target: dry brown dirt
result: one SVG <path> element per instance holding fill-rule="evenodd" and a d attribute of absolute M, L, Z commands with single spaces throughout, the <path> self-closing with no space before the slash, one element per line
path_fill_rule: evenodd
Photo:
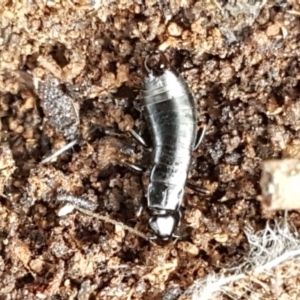
<path fill-rule="evenodd" d="M 295 0 L 245 1 L 141 0 L 97 1 L 2 1 L 0 7 L 0 171 L 0 299 L 165 299 L 192 299 L 182 293 L 197 279 L 230 266 L 248 252 L 248 244 L 243 230 L 250 227 L 255 231 L 262 229 L 267 219 L 272 220 L 276 214 L 263 212 L 257 199 L 260 194 L 260 161 L 271 158 L 300 157 L 300 104 L 299 100 L 300 6 Z M 212 191 L 206 198 L 186 188 L 183 208 L 184 216 L 179 232 L 185 237 L 178 241 L 149 243 L 142 235 L 150 235 L 147 227 L 148 213 L 146 209 L 138 219 L 135 214 L 144 199 L 148 178 L 124 167 L 122 162 L 129 161 L 147 165 L 147 153 L 127 134 L 129 129 L 142 130 L 145 138 L 149 136 L 139 109 L 143 77 L 142 66 L 145 56 L 157 49 L 163 50 L 190 87 L 198 103 L 199 123 L 209 122 L 209 129 L 201 146 L 195 154 L 189 178 Z M 66 215 L 58 216 L 65 205 L 56 199 L 59 194 L 86 199 L 99 205 L 92 216 L 76 210 Z M 42 160 L 74 139 L 79 142 L 50 163 L 41 164 Z M 299 214 L 295 211 L 289 215 L 296 227 L 300 226 Z M 122 223 L 140 232 L 139 236 L 123 227 Z M 95 216 L 100 215 L 119 222 L 115 224 Z"/>

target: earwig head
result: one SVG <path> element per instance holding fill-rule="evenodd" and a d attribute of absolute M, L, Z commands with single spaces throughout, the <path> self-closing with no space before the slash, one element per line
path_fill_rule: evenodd
<path fill-rule="evenodd" d="M 154 54 L 147 57 L 144 62 L 144 68 L 146 72 L 146 76 L 144 78 L 144 93 L 145 103 L 163 102 L 167 99 L 170 99 L 186 93 L 188 92 L 188 88 L 185 83 L 180 77 L 177 71 L 171 67 L 166 57 L 163 53 L 159 53 L 154 55 Z"/>
<path fill-rule="evenodd" d="M 178 224 L 178 220 L 172 215 L 165 214 L 163 215 L 155 215 L 150 218 L 149 223 L 150 228 L 152 229 L 156 236 L 157 236 L 163 239 L 169 239 L 173 234 Z"/>
<path fill-rule="evenodd" d="M 170 66 L 169 62 L 167 58 L 162 52 L 156 51 L 156 52 L 146 57 L 144 63 L 144 70 L 148 76 L 152 75 L 157 76 L 161 75 L 164 71 L 166 69 L 170 67 Z"/>

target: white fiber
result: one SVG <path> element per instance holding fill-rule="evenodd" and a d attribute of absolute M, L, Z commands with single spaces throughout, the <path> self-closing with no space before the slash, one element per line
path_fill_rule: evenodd
<path fill-rule="evenodd" d="M 246 234 L 250 248 L 248 255 L 235 266 L 223 270 L 218 274 L 212 273 L 205 278 L 200 280 L 196 280 L 184 293 L 179 299 L 205 300 L 206 299 L 221 299 L 226 295 L 234 299 L 265 299 L 300 299 L 300 293 L 297 287 L 299 283 L 296 279 L 300 277 L 300 240 L 299 235 L 293 225 L 288 222 L 285 216 L 282 221 L 275 220 L 272 227 L 268 221 L 264 229 L 255 233 L 250 230 L 246 230 Z"/>

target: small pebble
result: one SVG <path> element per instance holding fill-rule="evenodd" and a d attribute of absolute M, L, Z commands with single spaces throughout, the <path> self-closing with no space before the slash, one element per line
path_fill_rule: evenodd
<path fill-rule="evenodd" d="M 172 21 L 168 27 L 168 31 L 171 36 L 179 36 L 181 35 L 183 31 L 181 27 L 180 26 L 173 22 Z"/>

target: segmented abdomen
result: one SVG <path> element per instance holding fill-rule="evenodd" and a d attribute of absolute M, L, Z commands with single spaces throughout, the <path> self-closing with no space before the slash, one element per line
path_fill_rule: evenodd
<path fill-rule="evenodd" d="M 158 169 L 163 171 L 156 172 L 152 172 L 151 182 L 159 181 L 168 184 L 182 184 L 184 187 L 191 160 L 191 153 L 195 145 L 196 129 L 196 105 L 187 85 L 180 76 L 170 70 L 165 70 L 162 75 L 156 77 L 145 85 L 144 97 L 145 105 L 144 109 L 145 113 L 145 117 L 149 127 L 153 143 L 152 159 L 153 169 Z"/>

